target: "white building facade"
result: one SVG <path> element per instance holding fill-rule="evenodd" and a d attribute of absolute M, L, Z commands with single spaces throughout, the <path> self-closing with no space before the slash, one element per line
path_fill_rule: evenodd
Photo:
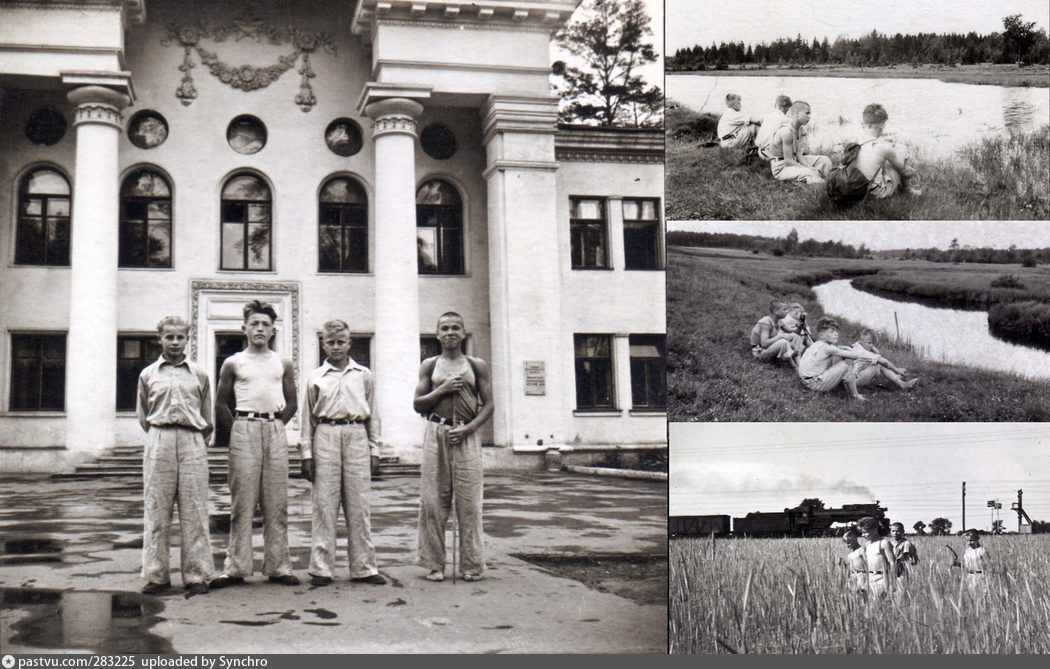
<path fill-rule="evenodd" d="M 662 131 L 559 127 L 550 85 L 550 39 L 575 11 L 578 0 L 256 2 L 117 0 L 0 2 L 0 471 L 60 471 L 111 448 L 144 441 L 133 412 L 137 372 L 159 354 L 153 335 L 157 320 L 175 314 L 191 323 L 189 356 L 207 367 L 215 382 L 220 361 L 241 347 L 241 307 L 247 299 L 265 299 L 280 313 L 273 348 L 294 361 L 299 384 L 320 359 L 319 335 L 323 322 L 340 317 L 352 326 L 355 359 L 375 370 L 385 453 L 418 462 L 423 423 L 411 407 L 421 356 L 433 351 L 437 316 L 450 309 L 465 316 L 469 353 L 491 361 L 496 413 L 483 435 L 487 463 L 494 467 L 537 467 L 548 452 L 666 449 Z M 289 427 L 289 440 L 298 440 L 298 417 Z"/>

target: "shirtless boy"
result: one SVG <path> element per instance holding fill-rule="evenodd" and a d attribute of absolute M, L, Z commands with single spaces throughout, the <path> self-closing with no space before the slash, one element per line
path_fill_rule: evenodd
<path fill-rule="evenodd" d="M 869 181 L 868 196 L 879 199 L 888 197 L 898 192 L 906 192 L 913 195 L 921 195 L 921 191 L 916 186 L 916 171 L 909 163 L 909 155 L 906 146 L 896 144 L 882 137 L 888 117 L 886 110 L 879 104 L 870 104 L 862 111 L 862 123 L 864 138 L 861 142 L 854 165 Z"/>
<path fill-rule="evenodd" d="M 413 408 L 427 419 L 423 445 L 417 563 L 428 570 L 425 579 L 432 581 L 444 581 L 445 559 L 445 529 L 454 499 L 459 531 L 460 564 L 463 580 L 479 581 L 485 569 L 483 553 L 482 522 L 483 463 L 480 436 L 477 431 L 491 417 L 494 410 L 489 367 L 483 360 L 465 355 L 462 348 L 466 335 L 464 320 L 457 312 L 446 312 L 440 316 L 437 325 L 437 335 L 442 348 L 441 355 L 425 359 L 421 365 Z"/>
<path fill-rule="evenodd" d="M 788 122 L 775 132 L 767 152 L 771 159 L 771 168 L 774 179 L 785 181 L 798 181 L 810 184 L 824 184 L 832 165 L 830 158 L 818 155 L 804 155 L 800 143 L 801 128 L 809 123 L 811 115 L 810 105 L 802 101 L 795 101 L 788 112 Z"/>

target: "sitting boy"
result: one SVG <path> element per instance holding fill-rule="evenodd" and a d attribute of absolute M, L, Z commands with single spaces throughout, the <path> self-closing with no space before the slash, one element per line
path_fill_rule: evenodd
<path fill-rule="evenodd" d="M 909 156 L 907 148 L 882 137 L 888 116 L 886 111 L 880 104 L 869 104 L 862 112 L 862 125 L 865 137 L 861 143 L 854 165 L 869 181 L 868 196 L 878 199 L 886 198 L 900 191 L 904 191 L 914 195 L 921 195 L 921 191 L 916 185 L 917 179 L 915 169 L 908 164 Z"/>
<path fill-rule="evenodd" d="M 721 148 L 742 148 L 751 144 L 758 131 L 758 125 L 750 116 L 741 112 L 741 96 L 731 93 L 726 95 L 726 108 L 719 120 L 717 127 L 717 131 L 720 142 Z"/>
<path fill-rule="evenodd" d="M 796 353 L 801 353 L 812 341 L 805 323 L 806 315 L 803 305 L 799 303 L 790 303 L 787 308 L 787 314 L 777 323 L 781 332 L 787 335 L 793 349 Z"/>
<path fill-rule="evenodd" d="M 818 392 L 828 392 L 843 383 L 854 400 L 865 401 L 865 397 L 858 392 L 857 388 L 870 383 L 881 376 L 889 379 L 902 389 L 909 389 L 917 383 L 917 378 L 905 383 L 894 371 L 887 368 L 891 363 L 880 355 L 864 349 L 857 350 L 838 346 L 839 334 L 839 324 L 833 319 L 824 317 L 819 320 L 817 326 L 817 341 L 803 352 L 798 361 L 799 376 L 808 389 Z M 860 370 L 861 365 L 854 363 L 859 360 L 871 363 Z"/>
<path fill-rule="evenodd" d="M 788 112 L 788 122 L 774 133 L 766 154 L 771 158 L 771 169 L 774 179 L 782 181 L 797 181 L 809 184 L 824 184 L 833 165 L 829 157 L 817 155 L 804 155 L 801 144 L 802 128 L 810 122 L 811 110 L 809 104 L 803 101 L 795 101 Z"/>
<path fill-rule="evenodd" d="M 865 351 L 880 356 L 882 355 L 876 346 L 878 342 L 877 334 L 871 329 L 866 328 L 861 330 L 857 341 L 849 348 L 858 352 Z M 858 360 L 856 364 L 858 373 L 866 367 L 881 364 L 889 370 L 900 376 L 904 376 L 908 371 L 904 368 L 897 367 L 887 359 L 883 358 L 886 363 L 875 363 L 874 361 L 862 360 Z"/>
<path fill-rule="evenodd" d="M 792 337 L 797 339 L 799 335 L 792 335 L 780 331 L 777 324 L 787 315 L 787 306 L 782 300 L 771 300 L 769 304 L 769 314 L 759 319 L 752 329 L 749 340 L 753 357 L 764 361 L 775 360 L 789 360 L 794 367 L 796 352 L 792 344 Z"/>

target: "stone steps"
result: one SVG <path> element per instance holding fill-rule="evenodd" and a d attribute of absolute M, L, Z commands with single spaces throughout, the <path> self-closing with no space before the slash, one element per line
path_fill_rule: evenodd
<path fill-rule="evenodd" d="M 73 472 L 55 474 L 52 478 L 69 479 L 79 479 L 118 476 L 116 477 L 142 477 L 143 446 L 119 446 L 108 451 L 92 462 L 78 466 Z M 379 477 L 394 476 L 419 476 L 420 468 L 418 464 L 402 463 L 398 457 L 385 456 L 380 458 Z M 227 481 L 229 449 L 215 448 L 208 448 L 209 477 L 211 481 Z M 289 453 L 289 478 L 301 478 L 301 460 L 297 449 L 292 448 Z"/>

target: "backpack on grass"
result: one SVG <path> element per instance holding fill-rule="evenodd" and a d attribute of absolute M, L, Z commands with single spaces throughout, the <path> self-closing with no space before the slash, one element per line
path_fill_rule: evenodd
<path fill-rule="evenodd" d="M 839 164 L 830 171 L 826 181 L 826 191 L 828 196 L 837 206 L 844 207 L 856 205 L 865 200 L 869 187 L 869 180 L 854 164 L 862 145 L 875 140 L 869 140 L 861 144 L 851 143 L 846 145 L 843 157 Z"/>

